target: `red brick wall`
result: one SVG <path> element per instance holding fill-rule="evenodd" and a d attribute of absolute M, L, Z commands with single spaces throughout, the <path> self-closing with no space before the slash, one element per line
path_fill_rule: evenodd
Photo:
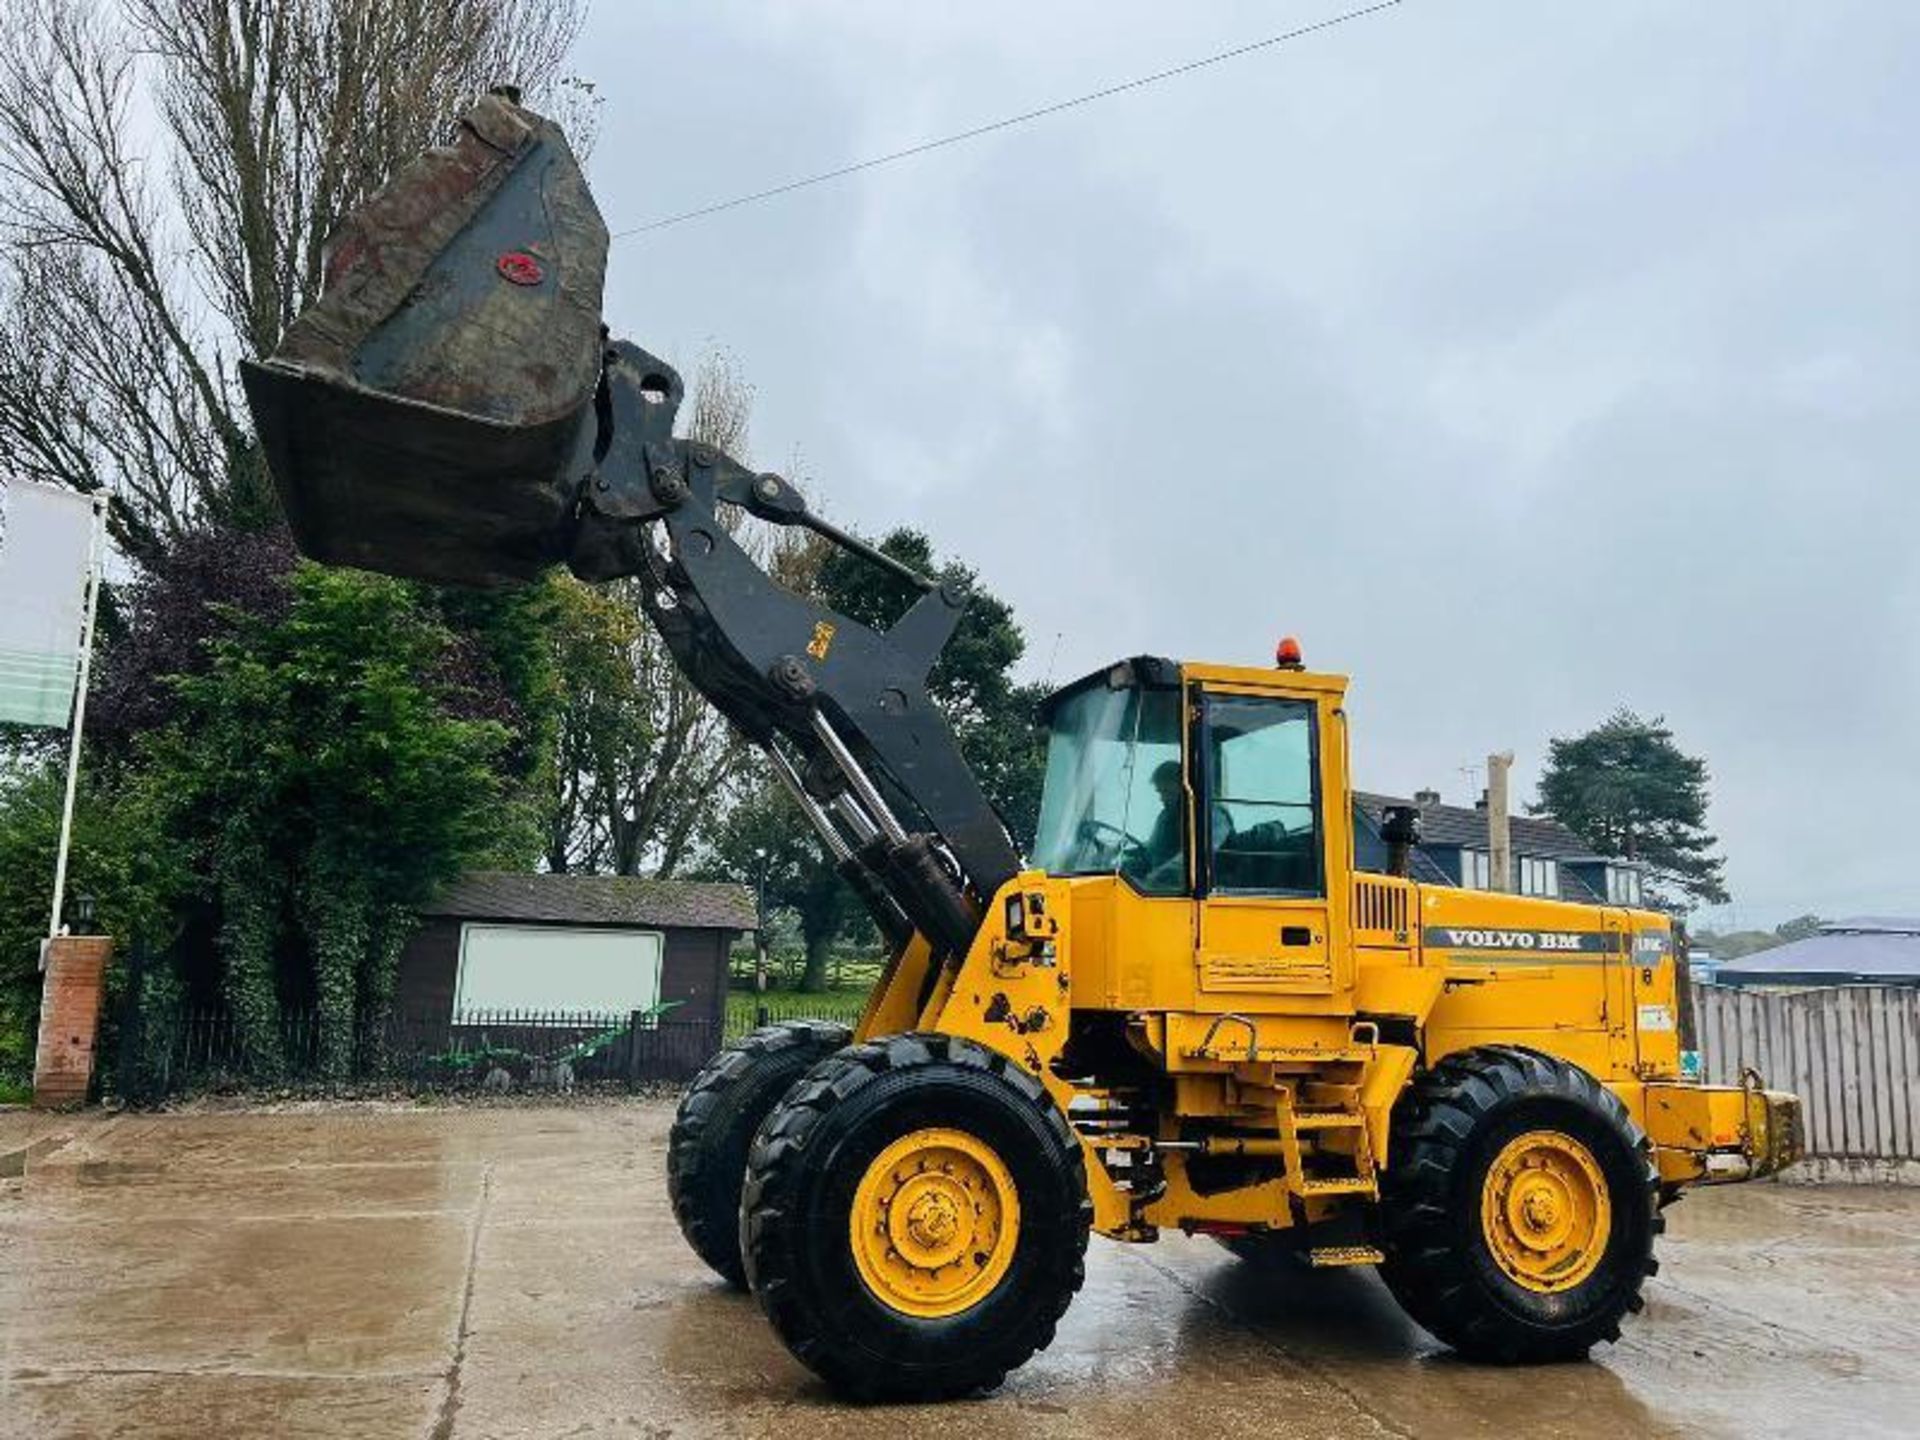
<path fill-rule="evenodd" d="M 107 964 L 113 947 L 108 937 L 61 937 L 49 942 L 44 982 L 34 1081 L 34 1104 L 42 1109 L 84 1104 L 90 1085 Z"/>

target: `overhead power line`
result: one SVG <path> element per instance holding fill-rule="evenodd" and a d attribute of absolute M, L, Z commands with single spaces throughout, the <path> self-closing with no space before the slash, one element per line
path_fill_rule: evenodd
<path fill-rule="evenodd" d="M 756 191 L 638 224 L 614 233 L 614 240 L 656 231 L 784 195 L 982 137 L 1192 73 L 1399 7 L 1405 0 L 1382 1 L 1166 69 L 920 143 Z"/>

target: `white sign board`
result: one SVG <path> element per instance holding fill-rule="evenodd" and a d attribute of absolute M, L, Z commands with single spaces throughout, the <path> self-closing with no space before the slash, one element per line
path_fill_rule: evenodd
<path fill-rule="evenodd" d="M 63 729 L 70 723 L 85 623 L 85 605 L 94 538 L 94 502 L 91 497 L 33 482 L 13 481 L 0 488 L 0 722 Z"/>
<path fill-rule="evenodd" d="M 454 1010 L 457 1018 L 488 1012 L 625 1014 L 652 1008 L 659 1001 L 663 940 L 661 934 L 625 930 L 469 923 L 463 926 Z"/>

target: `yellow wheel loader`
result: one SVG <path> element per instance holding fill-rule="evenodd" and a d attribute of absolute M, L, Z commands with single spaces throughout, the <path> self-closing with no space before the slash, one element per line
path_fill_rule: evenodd
<path fill-rule="evenodd" d="M 1019 855 L 928 697 L 924 680 L 968 600 L 825 522 L 785 480 L 673 434 L 681 380 L 660 358 L 607 336 L 598 318 L 608 236 L 560 131 L 502 93 L 479 103 L 450 147 L 429 152 L 359 210 L 335 237 L 324 292 L 271 358 L 244 372 L 260 435 L 300 545 L 314 557 L 447 583 L 510 584 L 562 563 L 586 579 L 640 576 L 649 616 L 691 682 L 759 748 L 885 936 L 892 958 L 854 1030 L 807 1022 L 765 1028 L 717 1055 L 682 1100 L 668 1155 L 672 1204 L 691 1245 L 723 1278 L 750 1287 L 786 1345 L 839 1392 L 861 1398 L 948 1397 L 990 1388 L 1046 1344 L 1081 1283 L 1088 1234 L 1143 1243 L 1172 1228 L 1317 1266 L 1373 1265 L 1417 1322 L 1470 1358 L 1509 1363 L 1581 1357 L 1639 1307 L 1665 1205 L 1689 1185 L 1770 1175 L 1797 1156 L 1798 1101 L 1762 1088 L 1702 1086 L 1681 1068 L 1688 1016 L 1684 955 L 1666 914 L 1417 884 L 1406 873 L 1418 816 L 1390 810 L 1378 872 L 1357 867 L 1345 677 L 1306 669 L 1290 647 L 1268 668 L 1129 657 L 1060 690 L 1044 707 L 1050 742 L 1036 844 Z M 811 531 L 910 582 L 919 598 L 884 632 L 779 587 L 737 542 L 729 512 Z"/>

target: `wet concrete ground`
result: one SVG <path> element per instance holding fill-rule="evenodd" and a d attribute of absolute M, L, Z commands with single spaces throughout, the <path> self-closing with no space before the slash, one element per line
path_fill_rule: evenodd
<path fill-rule="evenodd" d="M 1459 1364 L 1401 1317 L 1371 1272 L 1278 1275 L 1238 1264 L 1208 1242 L 1175 1238 L 1147 1248 L 1093 1242 L 1088 1282 L 1052 1347 L 992 1398 L 937 1410 L 852 1410 L 835 1403 L 777 1344 L 750 1299 L 723 1290 L 681 1245 L 665 1200 L 661 1161 L 671 1106 L 642 1101 L 579 1107 L 52 1118 L 0 1112 L 0 1433 L 9 1436 L 782 1436 L 1230 1436 L 1914 1435 L 1920 1414 L 1920 1189 L 1756 1185 L 1697 1195 L 1677 1206 L 1647 1311 L 1597 1363 L 1516 1372 Z"/>

